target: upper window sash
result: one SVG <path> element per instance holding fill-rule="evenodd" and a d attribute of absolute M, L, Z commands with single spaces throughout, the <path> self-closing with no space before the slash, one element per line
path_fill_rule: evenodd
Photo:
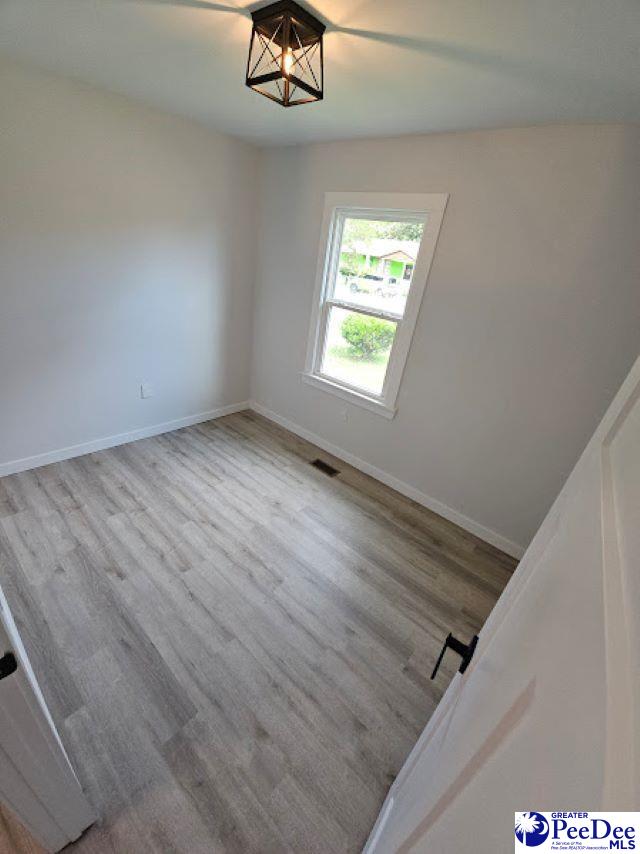
<path fill-rule="evenodd" d="M 405 210 L 381 210 L 373 208 L 344 206 L 335 208 L 333 219 L 333 227 L 326 250 L 327 254 L 327 264 L 324 277 L 323 302 L 333 300 L 338 281 L 340 258 L 345 223 L 347 219 L 360 219 L 369 221 L 415 223 L 424 226 L 426 231 L 428 214 L 424 212 Z M 366 312 L 375 316 L 401 318 L 406 312 L 406 305 L 402 314 L 392 313 L 386 313 L 378 314 L 378 310 Z M 353 310 L 360 310 L 363 306 L 362 302 L 351 304 Z M 410 291 L 413 287 L 413 278 L 411 279 Z M 349 301 L 337 301 L 346 305 Z M 416 271 L 414 263 L 412 273 Z"/>

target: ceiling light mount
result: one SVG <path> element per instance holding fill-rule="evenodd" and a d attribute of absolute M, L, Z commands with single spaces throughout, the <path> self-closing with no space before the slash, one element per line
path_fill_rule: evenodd
<path fill-rule="evenodd" d="M 252 12 L 253 26 L 247 68 L 246 85 L 285 107 L 323 100 L 323 34 L 326 26 L 293 0 L 280 0 Z"/>

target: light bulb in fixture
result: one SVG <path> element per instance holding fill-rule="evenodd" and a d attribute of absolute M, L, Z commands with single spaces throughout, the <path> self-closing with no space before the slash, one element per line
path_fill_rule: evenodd
<path fill-rule="evenodd" d="M 291 47 L 288 47 L 285 52 L 283 62 L 283 69 L 285 74 L 289 75 L 294 64 L 294 55 Z"/>

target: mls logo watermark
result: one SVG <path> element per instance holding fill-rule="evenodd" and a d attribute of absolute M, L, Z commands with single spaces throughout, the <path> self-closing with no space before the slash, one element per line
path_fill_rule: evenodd
<path fill-rule="evenodd" d="M 637 842 L 640 837 L 640 812 L 545 812 L 529 811 L 515 813 L 515 853 L 523 854 L 527 849 L 538 852 L 562 851 L 566 852 L 595 851 L 635 851 Z"/>
<path fill-rule="evenodd" d="M 526 847 L 536 847 L 545 842 L 549 834 L 549 824 L 547 820 L 541 813 L 535 812 L 515 813 L 515 831 L 516 839 Z"/>

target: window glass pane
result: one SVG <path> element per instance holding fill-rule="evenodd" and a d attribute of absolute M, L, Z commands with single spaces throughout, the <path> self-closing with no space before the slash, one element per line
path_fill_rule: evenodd
<path fill-rule="evenodd" d="M 321 368 L 321 374 L 367 392 L 380 395 L 382 391 L 390 354 L 397 327 L 395 322 L 366 315 L 332 306 L 329 313 L 327 332 Z"/>
<path fill-rule="evenodd" d="M 344 223 L 335 279 L 332 292 L 335 299 L 403 315 L 415 264 L 425 224 L 420 222 L 375 220 L 347 217 Z"/>

